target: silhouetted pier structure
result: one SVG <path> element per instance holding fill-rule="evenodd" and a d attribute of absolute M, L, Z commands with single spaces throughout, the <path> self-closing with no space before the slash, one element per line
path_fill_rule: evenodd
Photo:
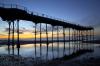
<path fill-rule="evenodd" d="M 18 50 L 18 56 L 19 54 L 20 45 L 19 30 L 20 32 L 19 27 L 20 25 L 19 24 L 20 20 L 24 20 L 33 22 L 34 24 L 35 22 L 35 28 L 34 26 L 35 30 L 34 34 L 35 36 L 35 40 L 33 42 L 35 46 L 35 57 L 37 57 L 37 53 L 36 46 L 37 42 L 36 40 L 37 28 L 37 24 L 40 23 L 40 58 L 42 55 L 42 42 L 41 37 L 42 39 L 41 32 L 42 34 L 41 27 L 41 23 L 45 23 L 46 28 L 45 26 L 46 40 L 47 38 L 46 43 L 47 47 L 46 54 L 46 60 L 48 57 L 48 48 L 49 44 L 48 35 L 48 24 L 52 26 L 52 42 L 51 40 L 52 44 L 52 56 L 54 60 L 54 56 L 53 52 L 54 54 L 53 49 L 54 51 L 53 47 L 54 39 L 53 41 L 54 37 L 54 33 L 53 35 L 54 29 L 53 29 L 56 25 L 57 27 L 57 41 L 55 42 L 58 42 L 57 46 L 58 48 L 57 47 L 58 57 L 59 57 L 59 41 L 60 43 L 59 36 L 59 26 L 62 27 L 63 35 L 63 41 L 64 45 L 63 50 L 63 54 L 65 57 L 66 53 L 66 49 L 65 45 L 67 40 L 65 39 L 66 35 L 66 32 L 65 32 L 68 27 L 69 33 L 69 55 L 71 54 L 70 51 L 70 46 L 71 42 L 75 43 L 73 44 L 74 50 L 73 52 L 76 52 L 77 50 L 84 49 L 83 43 L 81 42 L 86 41 L 93 41 L 94 39 L 94 28 L 90 26 L 83 26 L 70 23 L 69 23 L 65 20 L 58 19 L 51 17 L 48 16 L 44 14 L 40 14 L 27 10 L 27 8 L 16 5 L 10 5 L 0 4 L 0 17 L 1 17 L 3 21 L 7 21 L 9 26 L 8 39 L 8 54 L 10 54 L 9 46 L 12 45 L 12 47 L 13 51 L 12 52 L 14 56 L 14 44 L 15 46 L 14 37 L 15 29 L 14 27 L 16 22 L 17 28 L 17 45 L 16 43 Z M 11 34 L 12 36 L 12 44 L 10 42 L 11 39 L 10 38 Z M 88 50 L 88 46 L 92 46 L 87 43 L 86 45 L 87 46 L 86 50 L 87 48 Z M 74 44 L 77 44 L 77 46 L 76 48 Z M 12 35 L 11 32 L 11 28 L 13 29 L 12 31 Z M 12 28 L 11 26 L 12 24 Z M 72 29 L 72 33 L 71 31 Z"/>

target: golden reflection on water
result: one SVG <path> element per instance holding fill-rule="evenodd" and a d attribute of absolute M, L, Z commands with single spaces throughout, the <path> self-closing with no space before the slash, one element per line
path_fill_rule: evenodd
<path fill-rule="evenodd" d="M 22 44 L 21 43 L 20 48 L 35 48 L 35 44 Z M 59 48 L 63 48 L 64 47 L 64 43 L 60 43 L 59 41 Z M 54 42 L 56 43 L 53 43 L 53 47 L 56 47 L 54 48 L 58 47 L 58 43 Z M 47 44 L 46 43 L 42 43 L 41 46 L 43 47 L 47 47 Z M 40 47 L 40 43 L 37 43 L 36 46 L 38 49 Z M 65 46 L 67 49 L 69 47 L 69 43 L 66 43 Z M 50 43 L 49 42 L 48 47 L 52 47 L 52 43 Z M 15 44 L 14 48 L 17 48 L 17 45 Z M 5 47 L 7 50 L 8 47 L 6 46 L 2 46 Z M 10 46 L 11 50 L 12 48 L 12 46 Z M 72 43 L 71 46 L 72 48 Z"/>
<path fill-rule="evenodd" d="M 22 48 L 34 48 L 35 46 L 35 44 L 24 44 L 26 45 L 21 45 Z M 64 45 L 63 43 L 59 43 L 59 47 L 61 48 L 65 46 Z M 41 46 L 43 47 L 47 47 L 47 43 L 46 45 L 46 43 L 42 43 Z M 57 47 L 58 43 L 53 43 L 53 47 Z M 40 44 L 36 44 L 36 47 L 40 47 Z M 48 46 L 51 47 L 52 47 L 52 43 L 48 43 L 50 44 Z M 67 47 L 69 47 L 67 43 L 66 46 Z"/>
<path fill-rule="evenodd" d="M 21 48 L 31 48 L 35 46 L 32 44 L 27 44 L 25 45 L 21 45 Z"/>

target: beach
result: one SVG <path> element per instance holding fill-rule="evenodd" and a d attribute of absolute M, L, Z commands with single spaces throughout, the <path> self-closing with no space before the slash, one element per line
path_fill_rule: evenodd
<path fill-rule="evenodd" d="M 9 57 L 5 56 L 7 57 L 5 59 L 3 55 L 1 59 L 1 55 L 0 57 L 0 66 L 34 66 L 32 65 L 37 66 L 67 66 L 65 65 L 70 66 L 100 66 L 100 58 L 94 58 L 92 57 L 88 59 L 85 58 L 81 60 L 77 60 L 73 59 L 72 60 L 68 60 L 64 61 L 66 60 L 62 61 L 64 60 L 60 61 L 59 60 L 53 61 L 49 61 L 46 63 L 38 63 L 38 64 L 34 62 L 35 61 L 31 58 L 21 58 L 20 56 L 20 60 L 18 57 L 13 57 L 15 58 L 11 59 L 12 57 L 11 56 Z M 9 59 L 6 59 L 7 58 Z M 1 60 L 2 59 L 4 60 Z"/>
<path fill-rule="evenodd" d="M 0 55 L 0 66 L 67 66 L 65 65 L 70 66 L 100 66 L 100 56 L 99 51 L 96 51 L 100 49 L 100 47 L 98 47 L 96 46 L 94 50 L 95 51 L 91 53 L 87 53 L 79 56 L 72 59 L 66 60 L 56 59 L 58 60 L 50 60 L 42 62 L 40 62 L 44 60 L 42 60 L 34 61 L 34 58 L 30 57 L 25 57 L 14 55 L 16 56 L 10 55 Z"/>

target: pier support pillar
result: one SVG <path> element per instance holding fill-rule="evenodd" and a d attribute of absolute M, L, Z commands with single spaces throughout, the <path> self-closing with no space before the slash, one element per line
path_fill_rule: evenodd
<path fill-rule="evenodd" d="M 64 44 L 63 55 L 66 55 L 65 50 L 65 28 L 63 26 L 63 36 Z"/>
<path fill-rule="evenodd" d="M 36 32 L 37 34 L 36 29 L 36 22 L 35 24 L 35 59 L 37 57 L 36 46 Z"/>
<path fill-rule="evenodd" d="M 14 20 L 12 23 L 12 53 L 14 56 L 14 26 L 15 28 L 14 24 Z"/>
<path fill-rule="evenodd" d="M 19 50 L 20 46 L 19 37 L 19 20 L 17 20 L 17 43 L 18 55 L 19 57 Z"/>
<path fill-rule="evenodd" d="M 52 26 L 52 57 L 54 60 L 54 55 L 53 44 L 53 32 L 54 26 Z"/>
<path fill-rule="evenodd" d="M 76 50 L 75 45 L 76 47 L 75 40 L 75 29 L 73 29 L 72 39 L 73 43 L 73 54 Z"/>
<path fill-rule="evenodd" d="M 81 49 L 80 38 L 80 29 L 79 32 L 79 51 Z"/>
<path fill-rule="evenodd" d="M 41 22 L 40 25 L 40 58 L 42 58 L 42 50 L 41 45 L 42 47 L 41 38 L 41 33 L 42 35 L 41 28 Z"/>
<path fill-rule="evenodd" d="M 48 44 L 49 46 L 48 39 L 48 35 L 47 24 L 46 25 L 46 31 L 47 43 L 47 49 L 46 56 L 46 60 L 48 60 Z"/>
<path fill-rule="evenodd" d="M 79 40 L 78 29 L 77 32 L 77 50 L 79 50 Z"/>
<path fill-rule="evenodd" d="M 94 43 L 94 28 L 93 30 L 93 50 L 95 46 Z"/>
<path fill-rule="evenodd" d="M 92 48 L 91 39 L 91 30 L 89 31 L 90 33 L 90 41 L 89 39 L 90 46 L 90 50 Z"/>
<path fill-rule="evenodd" d="M 59 59 L 59 27 L 57 25 L 57 47 L 58 57 Z"/>
<path fill-rule="evenodd" d="M 88 30 L 86 30 L 86 38 L 87 50 L 89 48 L 88 41 Z"/>
<path fill-rule="evenodd" d="M 70 37 L 70 27 L 69 30 L 69 56 L 70 54 L 70 40 L 71 42 Z"/>
<path fill-rule="evenodd" d="M 10 56 L 10 42 L 11 44 L 10 40 L 10 36 L 11 28 L 10 30 L 11 24 L 11 22 L 8 22 L 9 27 L 8 38 L 8 53 Z"/>

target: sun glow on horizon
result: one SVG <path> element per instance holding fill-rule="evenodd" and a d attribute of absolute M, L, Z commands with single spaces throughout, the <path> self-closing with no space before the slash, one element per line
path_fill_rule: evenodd
<path fill-rule="evenodd" d="M 26 32 L 22 34 L 19 34 L 19 38 L 23 39 L 34 38 L 35 38 L 35 34 L 34 33 Z M 0 35 L 0 39 L 7 39 L 8 37 L 7 33 L 6 35 Z M 41 36 L 41 38 L 47 38 L 47 35 L 44 33 L 42 33 Z M 48 37 L 52 37 L 52 32 L 48 32 Z M 57 37 L 57 32 L 53 32 L 53 37 Z M 59 32 L 59 37 L 63 37 L 63 33 L 61 32 Z M 40 38 L 40 34 L 38 34 L 40 33 L 36 34 L 36 38 Z M 17 38 L 17 34 L 15 32 L 14 36 L 15 40 Z M 11 39 L 12 37 L 12 33 L 10 37 Z M 67 35 L 68 35 L 67 31 L 66 34 Z"/>
<path fill-rule="evenodd" d="M 30 32 L 24 32 L 23 34 L 19 34 L 19 38 L 22 39 L 26 39 L 35 38 L 35 34 Z M 5 33 L 3 34 L 4 33 L 0 34 L 0 39 L 8 39 L 8 34 Z M 41 36 L 41 38 L 47 38 L 47 37 L 46 33 L 42 33 Z M 53 33 L 53 37 L 57 37 L 57 32 L 55 30 Z M 51 33 L 49 30 L 48 35 L 49 38 L 52 37 L 52 31 Z M 61 32 L 59 32 L 59 37 L 63 37 L 63 33 Z M 40 38 L 40 33 L 37 33 L 36 36 L 36 38 Z M 17 33 L 16 34 L 15 32 L 14 37 L 16 40 L 18 36 L 17 37 Z M 100 32 L 95 32 L 95 35 L 99 35 L 100 33 Z M 65 35 L 68 36 L 69 34 L 69 32 L 65 32 Z M 12 38 L 12 34 L 11 33 L 10 38 Z M 71 33 L 72 35 L 72 32 Z"/>

